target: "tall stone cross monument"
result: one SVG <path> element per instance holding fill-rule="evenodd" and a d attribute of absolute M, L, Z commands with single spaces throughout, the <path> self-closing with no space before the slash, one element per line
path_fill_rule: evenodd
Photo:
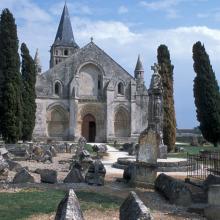
<path fill-rule="evenodd" d="M 132 165 L 132 169 L 131 182 L 133 185 L 145 187 L 154 186 L 154 182 L 156 177 L 157 169 L 157 160 L 159 152 L 159 147 L 161 143 L 162 119 L 162 82 L 160 74 L 159 75 L 160 67 L 158 64 L 154 64 L 151 68 L 154 72 L 152 76 L 149 92 L 149 124 L 147 128 L 140 134 L 139 139 L 139 148 L 136 157 L 136 162 Z"/>

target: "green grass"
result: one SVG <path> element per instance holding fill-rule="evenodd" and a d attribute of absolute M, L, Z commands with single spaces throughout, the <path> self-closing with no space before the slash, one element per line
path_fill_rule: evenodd
<path fill-rule="evenodd" d="M 184 152 L 170 153 L 169 152 L 168 157 L 173 158 L 185 158 L 187 157 L 187 153 L 192 154 L 198 154 L 201 150 L 216 151 L 220 151 L 220 150 L 219 146 L 218 148 L 211 146 L 213 145 L 201 146 L 192 146 L 187 143 L 186 144 L 180 145 L 177 146 L 180 147 L 184 148 Z"/>
<path fill-rule="evenodd" d="M 20 220 L 25 219 L 32 215 L 44 214 L 48 214 L 56 211 L 56 209 L 59 203 L 64 196 L 66 192 L 59 190 L 55 190 L 39 191 L 34 190 L 30 191 L 23 191 L 15 193 L 0 193 L 0 220 Z M 76 192 L 77 196 L 79 199 L 81 207 L 83 211 L 90 209 L 98 209 L 104 211 L 108 209 L 118 209 L 122 201 L 122 200 L 117 197 L 111 196 L 104 194 L 92 192 L 78 191 L 80 192 Z"/>
<path fill-rule="evenodd" d="M 90 154 L 92 156 L 93 156 L 97 154 L 93 151 L 92 146 L 93 145 L 87 144 L 86 143 L 85 148 Z"/>

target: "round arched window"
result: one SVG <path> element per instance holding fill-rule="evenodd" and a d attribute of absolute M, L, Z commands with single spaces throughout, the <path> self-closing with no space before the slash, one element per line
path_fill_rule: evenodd
<path fill-rule="evenodd" d="M 124 87 L 122 82 L 121 81 L 118 85 L 118 94 L 123 95 L 124 95 Z"/>
<path fill-rule="evenodd" d="M 62 91 L 61 84 L 60 82 L 56 82 L 55 85 L 55 95 L 56 95 L 60 96 L 61 94 L 61 89 Z"/>
<path fill-rule="evenodd" d="M 64 51 L 64 55 L 67 56 L 69 55 L 69 53 L 68 49 L 65 49 Z"/>

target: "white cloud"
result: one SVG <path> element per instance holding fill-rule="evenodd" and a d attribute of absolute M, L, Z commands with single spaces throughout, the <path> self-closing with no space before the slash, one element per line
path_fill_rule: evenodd
<path fill-rule="evenodd" d="M 178 0 L 158 0 L 160 1 L 155 1 L 149 2 L 145 1 L 141 1 L 140 4 L 141 5 L 147 8 L 154 10 L 165 10 L 169 9 L 174 6 L 178 5 L 180 1 Z"/>
<path fill-rule="evenodd" d="M 127 7 L 122 5 L 122 7 L 121 5 L 118 9 L 118 14 L 123 14 L 128 13 L 128 8 Z"/>
<path fill-rule="evenodd" d="M 37 4 L 33 3 L 33 1 L 29 0 L 20 0 L 18 4 L 18 1 L 16 0 L 0 0 L 1 2 L 0 6 L 2 9 L 5 8 L 9 8 L 13 13 L 16 17 L 18 19 L 22 19 L 29 22 L 36 22 L 34 21 L 41 22 L 50 22 L 52 19 L 50 15 L 44 10 L 40 8 Z"/>
<path fill-rule="evenodd" d="M 165 12 L 167 17 L 171 19 L 176 18 L 180 16 L 176 7 L 178 5 L 183 1 L 186 1 L 184 0 L 161 0 L 157 1 L 153 1 L 149 2 L 145 1 L 141 1 L 139 4 L 144 7 L 151 10 L 158 11 L 163 11 Z"/>

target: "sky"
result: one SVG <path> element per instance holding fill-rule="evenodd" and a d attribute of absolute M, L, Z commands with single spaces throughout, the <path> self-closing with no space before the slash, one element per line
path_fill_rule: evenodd
<path fill-rule="evenodd" d="M 148 88 L 152 73 L 151 67 L 157 60 L 157 49 L 160 44 L 166 44 L 169 49 L 172 63 L 174 66 L 174 86 L 175 108 L 178 128 L 192 128 L 200 125 L 196 119 L 196 112 L 193 95 L 193 80 L 195 76 L 193 68 L 192 51 L 192 47 L 195 42 L 199 41 L 203 42 L 208 53 L 219 84 L 220 84 L 220 2 L 217 0 L 113 0 L 109 1 L 105 0 L 67 0 L 67 4 L 71 19 L 75 40 L 81 48 L 89 42 L 92 36 L 95 43 L 106 52 L 133 76 L 138 54 L 140 54 L 145 70 L 145 83 Z M 49 68 L 49 53 L 50 47 L 53 43 L 65 1 L 61 0 L 0 0 L 0 10 L 7 8 L 12 12 L 16 20 L 20 45 L 24 41 L 30 50 L 33 57 L 37 48 L 38 48 L 44 72 Z"/>

